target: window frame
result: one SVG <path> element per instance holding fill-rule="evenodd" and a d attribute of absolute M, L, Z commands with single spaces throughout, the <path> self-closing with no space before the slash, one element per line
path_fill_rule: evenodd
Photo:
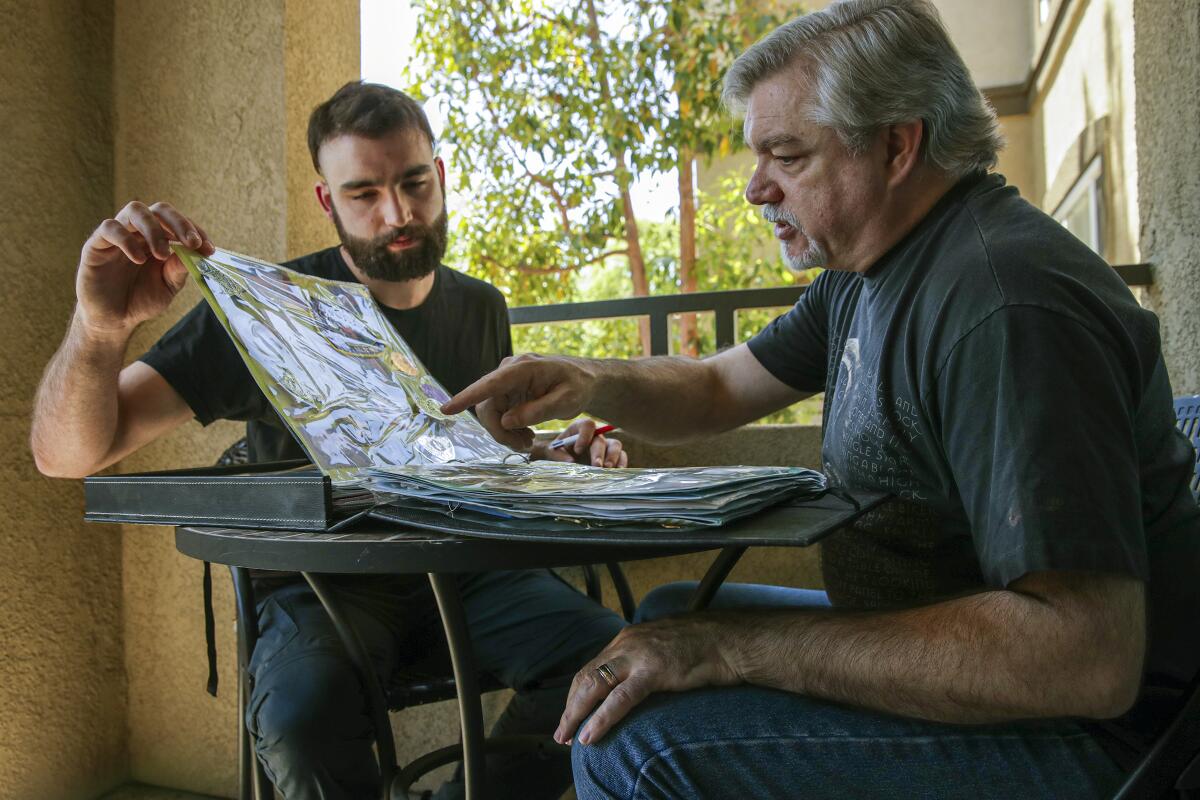
<path fill-rule="evenodd" d="M 1105 199 L 1103 188 L 1104 169 L 1102 154 L 1097 154 L 1086 165 L 1051 215 L 1057 221 L 1069 230 L 1066 221 L 1077 203 L 1086 195 L 1090 204 L 1088 210 L 1092 241 L 1084 240 L 1077 232 L 1071 231 L 1101 257 L 1105 257 L 1105 239 L 1103 206 Z"/>

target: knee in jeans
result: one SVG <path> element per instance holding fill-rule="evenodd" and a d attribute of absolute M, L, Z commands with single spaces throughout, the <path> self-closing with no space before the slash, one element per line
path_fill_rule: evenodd
<path fill-rule="evenodd" d="M 262 674 L 255 682 L 247 712 L 249 729 L 255 732 L 261 750 L 279 746 L 294 752 L 319 751 L 336 738 L 346 732 L 369 724 L 365 697 L 351 665 L 341 657 L 325 654 L 316 654 L 294 660 Z"/>
<path fill-rule="evenodd" d="M 682 581 L 662 585 L 652 590 L 647 594 L 638 607 L 635 615 L 634 622 L 645 622 L 680 613 L 687 611 L 689 603 L 698 584 L 694 581 Z"/>
<path fill-rule="evenodd" d="M 636 782 L 638 771 L 637 767 L 626 762 L 623 755 L 626 750 L 614 742 L 620 734 L 610 731 L 604 738 L 589 745 L 581 745 L 576 738 L 571 748 L 572 772 L 577 797 L 581 800 L 594 800 L 624 796 L 628 796 L 630 787 Z"/>

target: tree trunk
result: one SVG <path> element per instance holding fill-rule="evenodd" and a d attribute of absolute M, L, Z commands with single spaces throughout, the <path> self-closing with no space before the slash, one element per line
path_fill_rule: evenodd
<path fill-rule="evenodd" d="M 694 158 L 692 152 L 682 151 L 678 167 L 680 204 L 679 209 L 679 226 L 680 244 L 679 257 L 681 290 L 686 293 L 695 292 L 697 288 L 697 278 L 695 273 L 696 255 L 695 216 L 696 212 L 693 185 L 693 170 Z M 695 358 L 699 356 L 699 339 L 696 313 L 681 314 L 679 353 Z"/>
<path fill-rule="evenodd" d="M 639 232 L 629 188 L 631 182 L 626 169 L 626 148 L 610 138 L 608 145 L 615 164 L 615 176 L 621 197 L 630 273 L 635 296 L 648 296 L 648 283 L 643 255 L 640 246 Z M 613 99 L 608 78 L 605 55 L 602 50 L 599 24 L 594 0 L 588 0 L 586 9 L 588 17 L 588 34 L 591 44 L 603 102 L 607 108 L 614 108 Z M 639 323 L 639 333 L 644 356 L 651 355 L 650 323 L 648 319 L 640 318 Z"/>
<path fill-rule="evenodd" d="M 639 232 L 629 188 L 627 183 L 619 183 L 625 226 L 625 236 L 628 252 L 628 260 L 634 296 L 648 296 L 648 283 L 643 254 L 640 247 Z M 650 323 L 646 317 L 640 317 L 638 323 L 643 355 L 651 355 Z"/>

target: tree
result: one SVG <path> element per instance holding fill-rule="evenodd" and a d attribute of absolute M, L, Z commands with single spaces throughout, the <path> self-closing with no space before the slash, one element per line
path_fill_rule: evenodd
<path fill-rule="evenodd" d="M 680 180 L 678 280 L 673 291 L 696 290 L 696 211 L 692 173 L 695 160 L 733 152 L 739 139 L 719 103 L 720 76 L 744 46 L 777 21 L 773 15 L 739 10 L 734 1 L 675 0 L 655 3 L 642 0 L 520 0 L 512 5 L 468 0 L 418 0 L 420 22 L 416 48 L 421 60 L 415 94 L 440 97 L 446 106 L 446 138 L 452 145 L 461 188 L 471 199 L 472 208 L 456 231 L 467 263 L 526 302 L 561 302 L 577 297 L 579 271 L 619 258 L 626 264 L 629 292 L 640 297 L 649 293 L 650 279 L 640 229 L 629 190 L 637 177 L 678 167 Z M 680 352 L 697 353 L 694 317 L 684 325 Z M 642 351 L 648 352 L 648 325 L 641 324 Z"/>
<path fill-rule="evenodd" d="M 736 0 L 709 3 L 705 0 L 670 0 L 668 25 L 661 29 L 674 79 L 672 89 L 678 114 L 676 127 L 667 138 L 674 148 L 678 177 L 679 263 L 680 291 L 696 292 L 697 282 L 696 270 L 697 248 L 696 217 L 697 211 L 694 184 L 695 167 L 699 159 L 710 165 L 714 157 L 725 157 L 736 150 L 740 139 L 721 103 L 721 78 L 732 61 L 753 42 L 783 21 L 782 12 L 753 11 L 768 8 L 764 1 L 740 9 Z M 680 352 L 695 357 L 699 352 L 695 315 L 683 315 L 680 328 Z"/>

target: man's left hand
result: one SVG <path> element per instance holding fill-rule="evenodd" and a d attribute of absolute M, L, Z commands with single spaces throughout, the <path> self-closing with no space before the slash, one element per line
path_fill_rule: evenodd
<path fill-rule="evenodd" d="M 555 438 L 563 438 L 577 434 L 578 438 L 573 444 L 553 449 L 549 447 L 550 442 L 539 443 L 534 448 L 531 454 L 534 460 L 550 460 L 564 462 L 571 462 L 601 467 L 616 468 L 628 466 L 628 456 L 619 440 L 596 434 L 596 423 L 590 419 L 583 419 L 573 423 Z"/>
<path fill-rule="evenodd" d="M 687 615 L 634 625 L 623 629 L 606 648 L 579 671 L 572 682 L 565 709 L 553 739 L 561 744 L 569 744 L 579 725 L 595 709 L 579 736 L 580 743 L 586 745 L 595 742 L 651 693 L 663 691 L 682 691 L 713 685 L 734 685 L 741 680 L 721 655 L 715 621 L 707 617 Z"/>

